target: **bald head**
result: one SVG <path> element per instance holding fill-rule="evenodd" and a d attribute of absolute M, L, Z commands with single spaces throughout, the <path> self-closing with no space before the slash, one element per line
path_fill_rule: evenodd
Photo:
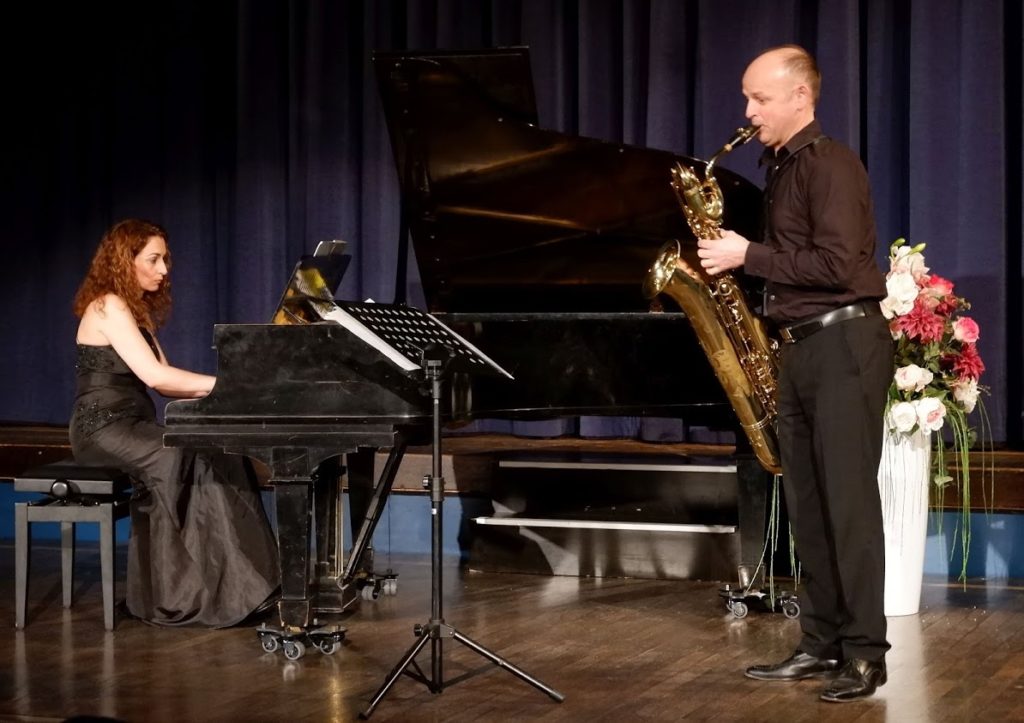
<path fill-rule="evenodd" d="M 777 150 L 782 146 L 797 132 L 814 119 L 814 109 L 820 90 L 820 75 L 813 57 L 799 46 L 787 45 L 770 49 L 751 61 L 743 77 L 743 92 L 748 101 L 746 114 L 752 123 L 760 127 L 759 141 Z"/>
<path fill-rule="evenodd" d="M 805 83 L 811 92 L 813 101 L 816 106 L 820 96 L 821 76 L 816 62 L 811 54 L 799 45 L 782 45 L 764 52 L 758 59 L 768 57 L 780 65 L 783 73 L 796 82 Z"/>

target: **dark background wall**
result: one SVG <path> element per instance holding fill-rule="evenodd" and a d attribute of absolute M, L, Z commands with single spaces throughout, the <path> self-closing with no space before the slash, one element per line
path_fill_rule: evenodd
<path fill-rule="evenodd" d="M 74 329 L 70 301 L 104 228 L 126 216 L 148 217 L 165 225 L 172 239 L 175 310 L 161 337 L 173 364 L 213 372 L 210 328 L 214 323 L 266 321 L 294 262 L 320 239 L 345 238 L 355 258 L 339 297 L 393 299 L 398 229 L 398 184 L 369 59 L 373 50 L 530 46 L 541 125 L 561 131 L 706 157 L 744 120 L 739 78 L 750 59 L 767 46 L 796 41 L 817 55 L 825 79 L 819 115 L 827 132 L 857 148 L 870 169 L 882 244 L 901 236 L 927 244 L 927 262 L 974 303 L 990 395 L 986 401 L 996 440 L 1022 441 L 1022 106 L 1024 17 L 1019 0 L 724 0 L 676 1 L 425 0 L 421 2 L 181 2 L 7 6 L 2 12 L 5 139 L 0 237 L 0 292 L 5 310 L 0 361 L 0 420 L 65 422 L 72 394 Z M 760 184 L 756 150 L 747 147 L 722 163 Z M 410 259 L 409 300 L 421 299 L 414 259 Z"/>

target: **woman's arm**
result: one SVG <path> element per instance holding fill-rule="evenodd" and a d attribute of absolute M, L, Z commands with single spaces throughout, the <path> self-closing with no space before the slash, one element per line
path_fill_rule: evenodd
<path fill-rule="evenodd" d="M 82 320 L 83 331 L 95 332 L 108 342 L 127 365 L 147 385 L 167 397 L 203 397 L 211 391 L 216 380 L 213 376 L 193 372 L 168 365 L 158 344 L 159 356 L 154 353 L 140 331 L 134 318 L 121 298 L 112 294 L 107 296 L 102 310 L 97 309 L 95 303 L 88 308 Z"/>

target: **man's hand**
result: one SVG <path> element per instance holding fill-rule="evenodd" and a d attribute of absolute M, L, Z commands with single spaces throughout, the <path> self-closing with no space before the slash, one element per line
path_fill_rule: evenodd
<path fill-rule="evenodd" d="M 747 248 L 750 242 L 742 236 L 732 231 L 723 230 L 721 239 L 698 239 L 698 255 L 701 260 L 701 264 L 707 273 L 715 275 L 743 265 Z"/>

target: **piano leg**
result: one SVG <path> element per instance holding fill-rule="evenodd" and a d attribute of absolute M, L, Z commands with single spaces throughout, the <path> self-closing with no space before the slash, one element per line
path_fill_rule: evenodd
<path fill-rule="evenodd" d="M 280 560 L 282 575 L 279 609 L 282 625 L 286 627 L 305 628 L 310 625 L 311 602 L 309 581 L 311 522 L 311 503 L 312 481 L 302 482 L 292 480 L 286 481 L 271 480 L 275 487 Z"/>
<path fill-rule="evenodd" d="M 273 652 L 282 648 L 286 658 L 294 661 L 302 657 L 308 647 L 316 647 L 322 654 L 330 655 L 340 648 L 346 633 L 345 628 L 337 624 L 324 625 L 314 618 L 310 570 L 312 521 L 315 475 L 308 479 L 271 480 L 275 490 L 278 531 L 278 541 L 281 569 L 281 598 L 278 603 L 281 628 L 262 624 L 255 630 L 264 651 Z"/>

